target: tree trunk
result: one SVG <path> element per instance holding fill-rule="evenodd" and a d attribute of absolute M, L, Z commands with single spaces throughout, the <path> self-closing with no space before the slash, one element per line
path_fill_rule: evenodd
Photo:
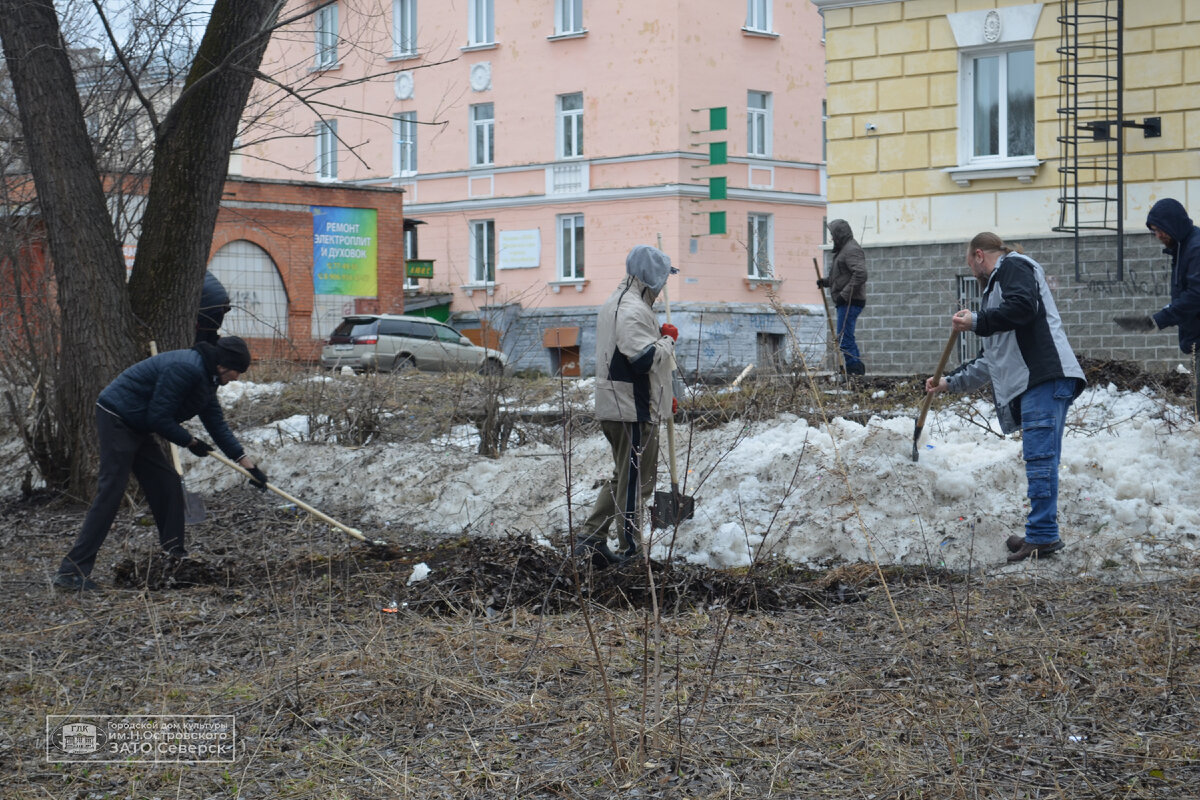
<path fill-rule="evenodd" d="M 229 158 L 242 114 L 281 5 L 277 0 L 218 0 L 181 95 L 163 120 L 157 133 L 151 185 L 129 289 L 133 309 L 163 349 L 191 346 L 201 286 L 210 250 Z"/>
<path fill-rule="evenodd" d="M 123 256 L 113 230 L 86 125 L 52 0 L 0 0 L 0 38 L 17 102 L 28 158 L 53 261 L 61 320 L 61 357 L 53 388 L 53 402 L 70 457 L 68 486 L 63 487 L 79 497 L 89 497 L 96 449 L 93 414 L 96 396 L 109 380 L 137 358 L 135 327 L 126 289 Z"/>

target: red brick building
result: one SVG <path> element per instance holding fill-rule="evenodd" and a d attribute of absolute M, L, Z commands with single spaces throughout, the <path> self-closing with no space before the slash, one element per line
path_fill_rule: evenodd
<path fill-rule="evenodd" d="M 404 309 L 405 255 L 402 192 L 394 187 L 240 179 L 227 180 L 213 238 L 209 267 L 230 291 L 232 307 L 221 332 L 246 337 L 261 356 L 306 360 L 312 357 L 344 314 L 358 312 L 402 313 Z M 364 220 L 374 222 L 370 233 L 349 237 L 354 247 L 339 250 L 354 253 L 363 272 L 374 272 L 373 291 L 360 291 L 363 285 L 332 288 L 353 289 L 350 293 L 329 293 L 322 243 L 332 237 L 321 227 L 325 218 L 352 219 L 354 223 L 327 223 L 330 229 L 348 230 Z"/>

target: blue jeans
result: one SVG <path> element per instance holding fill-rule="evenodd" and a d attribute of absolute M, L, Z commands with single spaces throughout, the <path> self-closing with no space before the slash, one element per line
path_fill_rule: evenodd
<path fill-rule="evenodd" d="M 1023 457 L 1025 462 L 1029 498 L 1031 506 L 1026 525 L 1025 539 L 1030 543 L 1041 544 L 1057 541 L 1059 537 L 1057 518 L 1058 474 L 1066 414 L 1075 396 L 1076 381 L 1072 379 L 1058 379 L 1044 382 L 1028 389 L 1020 398 Z"/>
<path fill-rule="evenodd" d="M 855 328 L 857 319 L 863 309 L 862 306 L 846 304 L 848 305 L 838 305 L 836 309 L 836 329 L 838 333 L 839 347 L 843 355 L 848 371 L 853 371 L 853 368 L 861 365 L 860 353 L 855 338 Z"/>

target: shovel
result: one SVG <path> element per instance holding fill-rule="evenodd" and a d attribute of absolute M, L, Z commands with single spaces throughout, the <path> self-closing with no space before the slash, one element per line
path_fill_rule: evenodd
<path fill-rule="evenodd" d="M 835 329 L 834 320 L 834 316 L 830 308 L 829 300 L 824 288 L 818 287 L 821 294 L 826 314 L 830 340 L 833 344 L 835 352 L 834 361 L 835 370 L 839 372 L 844 372 L 844 360 L 841 352 L 840 343 Z M 823 278 L 817 258 L 813 257 L 813 262 L 814 268 L 819 282 Z"/>
<path fill-rule="evenodd" d="M 382 540 L 372 540 L 368 538 L 359 530 L 345 525 L 268 482 L 264 484 L 266 488 L 325 523 L 342 531 L 354 538 L 370 545 L 386 547 L 388 543 Z M 227 457 L 217 450 L 212 450 L 209 455 L 238 472 L 253 480 L 255 480 L 248 470 Z"/>
<path fill-rule="evenodd" d="M 917 462 L 919 458 L 918 444 L 930 405 L 933 394 L 927 391 L 922 402 L 918 416 L 915 422 L 912 453 L 912 461 Z M 942 353 L 933 375 L 933 380 L 935 384 L 939 382 L 959 335 L 959 331 L 952 331 Z"/>
<path fill-rule="evenodd" d="M 670 479 L 670 492 L 656 491 L 654 497 L 654 504 L 650 507 L 652 528 L 670 528 L 694 516 L 695 501 L 693 497 L 684 495 L 680 491 L 678 487 L 675 444 L 674 413 L 668 416 L 667 427 Z M 669 299 L 664 285 L 662 295 L 665 306 L 667 324 L 671 323 Z"/>
<path fill-rule="evenodd" d="M 182 469 L 178 448 L 174 443 L 168 442 L 172 464 L 180 479 L 184 500 L 184 518 L 185 524 L 196 524 L 206 521 L 206 509 L 202 498 L 196 493 L 189 491 L 183 478 Z M 156 342 L 152 339 L 149 344 L 151 355 L 155 357 L 158 353 Z"/>

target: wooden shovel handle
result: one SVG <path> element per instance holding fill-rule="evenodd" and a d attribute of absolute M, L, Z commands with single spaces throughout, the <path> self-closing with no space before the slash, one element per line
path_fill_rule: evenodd
<path fill-rule="evenodd" d="M 264 485 L 271 491 L 329 525 L 339 529 L 356 539 L 371 544 L 377 544 L 370 540 L 359 530 L 345 525 L 317 509 L 296 498 L 268 482 Z M 255 480 L 248 470 L 227 457 L 217 450 L 213 450 L 209 453 L 219 461 L 239 472 L 251 479 Z"/>
<path fill-rule="evenodd" d="M 944 348 L 933 375 L 933 380 L 935 384 L 939 382 L 958 338 L 959 332 L 953 329 Z M 933 393 L 926 392 L 916 423 L 918 429 L 923 427 L 930 405 Z"/>

